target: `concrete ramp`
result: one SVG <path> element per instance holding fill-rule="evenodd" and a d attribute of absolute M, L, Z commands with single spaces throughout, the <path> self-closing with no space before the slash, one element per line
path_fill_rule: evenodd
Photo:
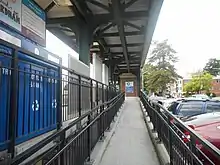
<path fill-rule="evenodd" d="M 159 165 L 159 161 L 150 138 L 145 124 L 140 106 L 139 99 L 140 98 L 130 97 L 125 99 L 125 103 L 122 110 L 117 127 L 102 158 L 99 165 Z"/>

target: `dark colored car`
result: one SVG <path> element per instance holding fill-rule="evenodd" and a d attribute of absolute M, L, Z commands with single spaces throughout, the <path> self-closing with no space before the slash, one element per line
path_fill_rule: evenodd
<path fill-rule="evenodd" d="M 206 113 L 215 112 L 220 112 L 220 101 L 214 100 L 196 99 L 189 99 L 185 98 L 187 99 L 183 99 L 175 101 L 168 107 L 168 110 L 178 117 L 183 118 L 189 116 L 193 116 Z"/>

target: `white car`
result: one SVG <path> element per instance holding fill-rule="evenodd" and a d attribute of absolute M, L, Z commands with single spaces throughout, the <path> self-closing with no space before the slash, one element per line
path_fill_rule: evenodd
<path fill-rule="evenodd" d="M 204 94 L 196 94 L 191 96 L 192 98 L 203 99 L 210 99 L 210 97 Z"/>

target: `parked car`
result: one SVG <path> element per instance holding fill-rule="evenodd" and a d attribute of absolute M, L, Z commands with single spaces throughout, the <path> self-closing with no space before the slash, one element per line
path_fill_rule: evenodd
<path fill-rule="evenodd" d="M 167 98 L 169 99 L 161 100 L 160 101 L 164 108 L 168 108 L 172 103 L 179 100 L 180 99 L 172 98 Z"/>
<path fill-rule="evenodd" d="M 168 110 L 178 117 L 182 119 L 183 118 L 188 116 L 194 116 L 205 113 L 216 112 L 220 112 L 220 101 L 214 100 L 199 99 L 191 98 L 186 99 L 188 98 L 184 99 L 183 99 L 175 101 L 168 107 Z"/>
<path fill-rule="evenodd" d="M 195 94 L 191 96 L 192 98 L 203 99 L 210 99 L 210 97 L 204 94 Z"/>
<path fill-rule="evenodd" d="M 185 120 L 185 124 L 189 126 L 197 133 L 214 145 L 216 147 L 219 149 L 220 149 L 220 112 L 213 112 L 215 113 L 210 113 L 202 114 L 197 116 L 189 117 L 189 118 Z M 198 149 L 202 151 L 214 164 L 220 164 L 220 160 L 219 160 L 209 151 L 201 144 L 197 141 L 196 140 L 196 145 Z M 189 142 L 190 138 L 190 133 L 179 126 L 180 130 L 186 135 L 183 137 L 182 138 L 185 143 Z M 199 156 L 200 160 L 202 160 L 205 165 L 206 165 L 210 164 L 205 157 L 201 154 L 197 155 Z"/>

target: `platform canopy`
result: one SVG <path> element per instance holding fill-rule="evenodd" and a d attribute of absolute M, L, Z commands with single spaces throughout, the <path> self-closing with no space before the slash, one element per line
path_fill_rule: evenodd
<path fill-rule="evenodd" d="M 152 38 L 152 37 L 163 0 L 52 0 L 35 0 L 47 13 L 47 29 L 79 53 L 80 45 L 80 39 L 85 32 L 85 28 L 91 35 L 89 40 L 90 48 L 90 52 L 94 52 L 101 55 L 100 56 L 103 60 L 103 62 L 109 65 L 113 64 L 115 69 L 119 71 L 119 73 L 128 72 L 132 72 L 140 69 L 144 64 Z"/>

